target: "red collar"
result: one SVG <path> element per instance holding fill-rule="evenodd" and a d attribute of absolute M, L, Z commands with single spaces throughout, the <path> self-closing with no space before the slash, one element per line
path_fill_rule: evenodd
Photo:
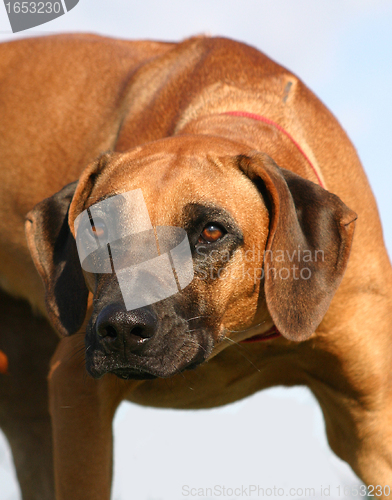
<path fill-rule="evenodd" d="M 275 122 L 270 119 L 253 113 L 242 111 L 229 111 L 221 114 L 249 118 L 255 120 L 263 122 L 274 127 L 290 139 L 290 140 L 295 146 L 306 160 L 311 168 L 317 179 L 320 186 L 325 188 L 321 179 L 315 167 L 309 158 L 305 153 L 297 141 L 281 126 Z"/>
<path fill-rule="evenodd" d="M 249 118 L 255 120 L 263 122 L 274 127 L 290 139 L 290 140 L 295 146 L 306 160 L 310 166 L 316 177 L 320 186 L 324 188 L 325 187 L 315 167 L 309 158 L 305 153 L 297 141 L 281 126 L 275 122 L 270 119 L 253 113 L 242 111 L 228 111 L 221 114 Z M 260 342 L 282 336 L 278 330 L 275 325 L 266 332 L 244 340 L 241 342 L 251 343 Z"/>
<path fill-rule="evenodd" d="M 281 334 L 278 330 L 275 325 L 272 327 L 266 332 L 262 334 L 259 334 L 253 337 L 246 339 L 240 342 L 247 343 L 254 343 L 272 339 L 281 336 Z"/>

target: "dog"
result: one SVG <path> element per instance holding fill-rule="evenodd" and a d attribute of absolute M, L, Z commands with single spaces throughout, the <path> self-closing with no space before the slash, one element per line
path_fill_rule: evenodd
<path fill-rule="evenodd" d="M 24 500 L 109 500 L 112 475 L 112 418 L 123 399 L 142 405 L 176 408 L 209 408 L 227 404 L 275 385 L 307 385 L 322 407 L 330 447 L 379 496 L 387 498 L 392 478 L 392 406 L 391 392 L 392 276 L 376 205 L 354 147 L 332 114 L 297 77 L 250 46 L 224 38 L 196 37 L 177 43 L 117 40 L 93 35 L 74 34 L 21 40 L 0 45 L 0 173 L 1 399 L 0 424 L 10 443 Z M 176 267 L 175 256 L 181 255 L 183 267 Z"/>

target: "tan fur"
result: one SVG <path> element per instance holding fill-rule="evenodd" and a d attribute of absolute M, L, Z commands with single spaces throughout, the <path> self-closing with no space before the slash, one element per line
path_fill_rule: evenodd
<path fill-rule="evenodd" d="M 230 159 L 257 150 L 267 154 L 280 166 L 316 183 L 317 176 L 295 146 L 274 128 L 250 119 L 220 115 L 226 111 L 242 110 L 265 116 L 284 127 L 308 155 L 328 190 L 338 196 L 358 217 L 351 254 L 342 283 L 316 332 L 306 341 L 294 342 L 282 337 L 270 341 L 246 345 L 247 357 L 258 369 L 253 368 L 233 343 L 267 331 L 273 323 L 260 289 L 239 281 L 221 281 L 207 289 L 200 284 L 199 292 L 218 308 L 222 324 L 215 335 L 252 327 L 244 333 L 231 332 L 226 341 L 218 342 L 209 362 L 183 376 L 175 374 L 170 380 L 120 381 L 111 373 L 98 380 L 86 378 L 84 366 L 73 352 L 84 347 L 82 333 L 61 340 L 52 359 L 49 379 L 50 407 L 53 428 L 56 500 L 109 500 L 112 469 L 111 420 L 122 399 L 149 406 L 183 408 L 206 408 L 227 404 L 271 386 L 305 384 L 313 391 L 323 410 L 329 442 L 335 453 L 348 463 L 365 484 L 392 484 L 392 406 L 391 391 L 392 275 L 374 198 L 353 146 L 333 116 L 299 79 L 254 49 L 226 39 L 193 38 L 176 45 L 151 42 L 128 42 L 87 35 L 63 35 L 1 44 L 0 49 L 0 95 L 7 95 L 0 108 L 0 286 L 8 295 L 6 301 L 26 300 L 46 317 L 44 290 L 25 241 L 24 224 L 26 215 L 39 201 L 52 195 L 68 183 L 80 179 L 70 207 L 69 224 L 72 231 L 76 215 L 108 192 L 122 192 L 143 186 L 153 225 L 176 225 L 181 208 L 187 202 L 213 199 L 232 213 L 246 234 L 248 247 L 264 249 L 268 237 L 270 214 L 250 179 L 241 174 Z M 105 150 L 115 150 L 116 154 L 93 183 L 91 176 L 98 165 L 92 161 Z M 23 380 L 22 368 L 10 358 L 10 375 Z M 26 484 L 23 497 L 38 491 L 40 486 Z M 234 260 L 230 265 L 238 272 L 240 263 Z M 151 142 L 174 136 L 165 143 Z M 92 293 L 93 280 L 86 276 Z M 8 432 L 11 443 L 17 437 Z M 21 323 L 15 330 L 27 327 Z"/>

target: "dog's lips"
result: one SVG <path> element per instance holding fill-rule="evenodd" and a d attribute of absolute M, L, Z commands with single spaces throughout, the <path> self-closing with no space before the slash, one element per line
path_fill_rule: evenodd
<path fill-rule="evenodd" d="M 94 349 L 87 348 L 86 353 L 86 368 L 89 374 L 94 378 L 98 379 L 107 373 L 111 373 L 122 379 L 128 380 L 133 379 L 138 380 L 170 377 L 185 370 L 191 370 L 196 368 L 208 358 L 208 354 L 212 349 L 212 345 L 205 348 L 200 346 L 191 356 L 181 359 L 171 358 L 163 353 L 159 356 L 147 356 L 133 355 L 126 359 L 119 353 L 108 353 L 104 352 L 98 348 Z"/>
<path fill-rule="evenodd" d="M 121 368 L 110 371 L 109 373 L 111 373 L 122 379 L 127 380 L 133 379 L 134 380 L 140 380 L 153 379 L 157 378 L 157 375 L 154 375 L 147 372 L 143 370 L 138 370 L 130 368 Z"/>
<path fill-rule="evenodd" d="M 136 380 L 153 379 L 158 377 L 155 375 L 142 368 L 110 362 L 105 359 L 106 355 L 98 358 L 94 357 L 91 361 L 86 363 L 86 368 L 88 372 L 93 378 L 98 379 L 107 373 L 111 373 L 122 379 L 127 380 L 133 379 Z"/>

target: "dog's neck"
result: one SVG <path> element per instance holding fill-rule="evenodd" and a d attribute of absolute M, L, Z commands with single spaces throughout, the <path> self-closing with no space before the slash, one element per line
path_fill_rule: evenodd
<path fill-rule="evenodd" d="M 177 131 L 178 135 L 186 134 L 211 135 L 228 139 L 239 144 L 239 148 L 245 150 L 256 150 L 268 154 L 280 166 L 291 170 L 299 175 L 325 187 L 325 183 L 317 165 L 309 158 L 301 141 L 282 126 L 268 117 L 254 114 L 244 111 L 234 110 L 200 117 L 189 122 Z M 236 122 L 233 128 L 233 121 Z"/>
<path fill-rule="evenodd" d="M 290 133 L 281 125 L 267 117 L 253 113 L 248 112 L 244 111 L 229 111 L 222 114 L 229 116 L 242 118 L 246 118 L 252 120 L 263 123 L 270 126 L 288 138 L 289 140 L 301 154 L 309 165 L 312 171 L 315 175 L 318 181 L 318 183 L 321 187 L 325 187 L 324 181 L 322 179 L 315 166 L 311 160 L 305 152 L 301 146 L 296 140 L 291 133 Z"/>

